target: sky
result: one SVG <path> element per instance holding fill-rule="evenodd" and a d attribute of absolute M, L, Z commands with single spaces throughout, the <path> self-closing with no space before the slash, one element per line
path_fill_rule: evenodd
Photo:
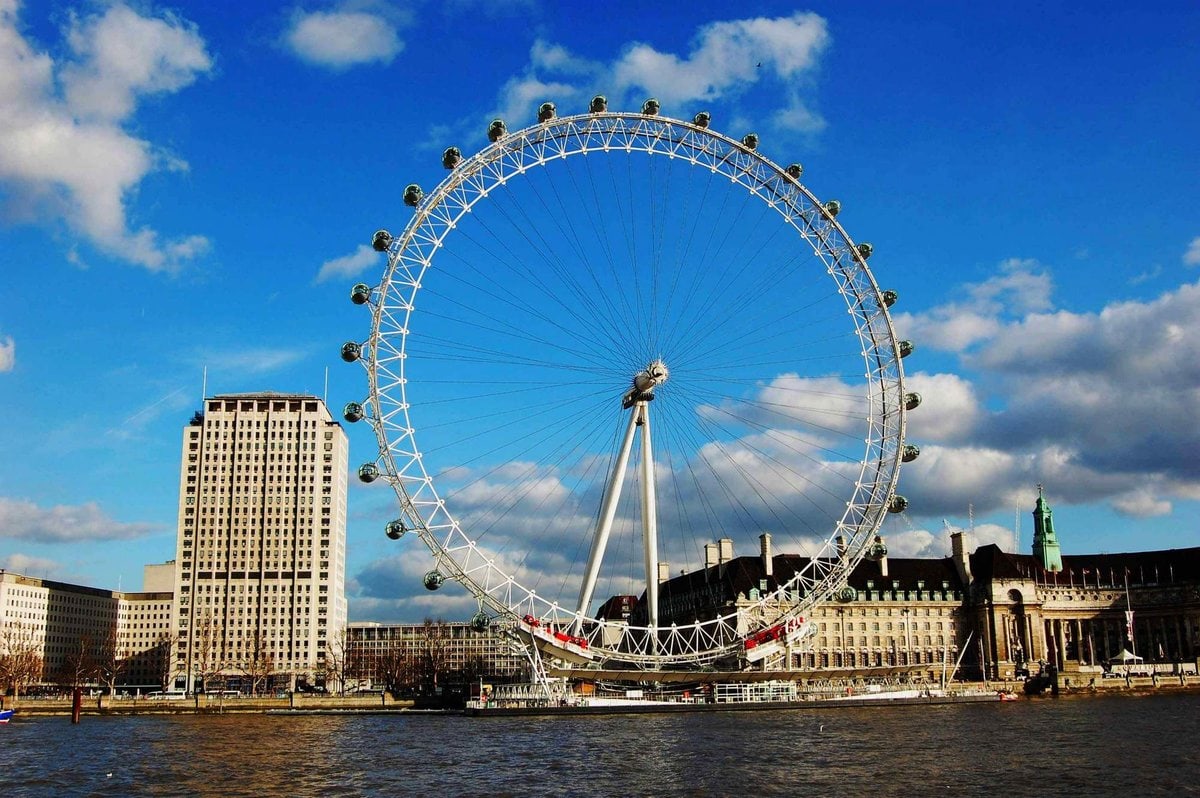
<path fill-rule="evenodd" d="M 353 282 L 377 283 L 385 261 L 369 247 L 373 230 L 406 225 L 403 187 L 442 181 L 441 151 L 452 144 L 469 154 L 485 147 L 487 122 L 502 116 L 513 130 L 534 122 L 538 104 L 553 99 L 562 114 L 584 112 L 593 93 L 605 93 L 613 110 L 635 110 L 651 95 L 679 119 L 705 108 L 728 135 L 758 132 L 761 152 L 778 162 L 803 161 L 806 185 L 843 203 L 839 223 L 876 247 L 870 268 L 902 297 L 892 313 L 898 333 L 919 347 L 905 363 L 909 384 L 925 398 L 907 430 L 923 455 L 901 472 L 900 488 L 911 506 L 883 527 L 893 556 L 946 556 L 947 526 L 972 528 L 974 543 L 1029 551 L 1033 502 L 1043 484 L 1065 554 L 1177 548 L 1200 545 L 1200 347 L 1187 331 L 1200 328 L 1200 102 L 1200 7 L 1188 2 L 1125 4 L 788 3 L 574 4 L 518 0 L 269 4 L 0 2 L 0 510 L 0 568 L 107 589 L 139 590 L 142 566 L 174 557 L 182 430 L 205 394 L 269 390 L 327 395 L 334 410 L 365 395 L 365 376 L 337 356 L 342 341 L 366 338 L 370 320 L 347 299 Z M 411 540 L 389 542 L 379 531 L 396 510 L 387 491 L 351 480 L 347 577 L 351 620 L 410 620 L 472 611 L 462 590 L 428 594 L 418 584 L 431 559 Z M 370 430 L 350 427 L 352 462 L 374 459 Z"/>

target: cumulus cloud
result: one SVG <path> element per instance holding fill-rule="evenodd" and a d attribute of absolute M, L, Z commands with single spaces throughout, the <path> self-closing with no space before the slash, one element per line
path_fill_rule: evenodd
<path fill-rule="evenodd" d="M 347 279 L 356 277 L 368 268 L 378 265 L 380 258 L 380 253 L 375 251 L 372 246 L 363 244 L 358 247 L 356 251 L 350 254 L 325 261 L 319 269 L 315 282 L 320 283 L 333 279 Z"/>
<path fill-rule="evenodd" d="M 1183 258 L 1185 264 L 1191 266 L 1200 265 L 1200 237 L 1196 237 L 1191 242 Z"/>
<path fill-rule="evenodd" d="M 1138 518 L 1143 518 L 1167 515 L 1172 511 L 1172 502 L 1157 497 L 1145 489 L 1138 489 L 1117 498 L 1112 503 L 1115 510 L 1123 515 Z"/>
<path fill-rule="evenodd" d="M 13 553 L 8 555 L 0 556 L 0 570 L 19 573 L 26 576 L 32 576 L 40 578 L 53 578 L 62 571 L 62 566 L 58 563 L 49 559 L 30 556 L 20 553 Z"/>
<path fill-rule="evenodd" d="M 0 537 L 42 543 L 68 543 L 83 540 L 94 541 L 134 539 L 165 531 L 151 524 L 118 522 L 108 517 L 95 502 L 78 505 L 62 505 L 44 508 L 30 501 L 0 497 Z"/>
<path fill-rule="evenodd" d="M 766 74 L 785 82 L 793 81 L 811 69 L 828 44 L 829 36 L 824 19 L 812 13 L 798 12 L 789 17 L 748 19 L 712 23 L 702 27 L 693 40 L 690 52 L 683 57 L 659 51 L 645 43 L 632 43 L 610 68 L 614 83 L 618 89 L 637 88 L 656 94 L 663 103 L 673 105 L 692 100 L 715 100 L 759 81 Z"/>
<path fill-rule="evenodd" d="M 118 3 L 93 16 L 70 16 L 64 35 L 67 55 L 60 61 L 36 49 L 20 32 L 15 3 L 0 9 L 0 169 L 0 183 L 8 196 L 5 211 L 10 221 L 27 222 L 55 219 L 108 254 L 155 271 L 171 271 L 207 249 L 208 241 L 198 234 L 166 241 L 151 227 L 130 228 L 128 203 L 137 186 L 152 170 L 183 170 L 187 165 L 125 130 L 142 98 L 179 91 L 213 66 L 202 39 L 192 24 L 169 13 L 145 17 Z"/>
<path fill-rule="evenodd" d="M 15 341 L 11 336 L 7 336 L 2 340 L 0 340 L 0 372 L 7 372 L 12 371 L 15 366 Z"/>
<path fill-rule="evenodd" d="M 917 372 L 907 376 L 906 387 L 922 396 L 922 404 L 908 416 L 908 435 L 924 442 L 954 443 L 969 440 L 985 414 L 974 386 L 970 381 L 958 375 L 947 373 L 932 374 Z"/>
<path fill-rule="evenodd" d="M 917 529 L 908 529 L 901 531 L 883 531 L 890 557 L 905 558 L 938 558 L 950 556 L 952 551 L 951 534 L 959 528 L 944 523 L 937 530 Z M 994 524 L 979 524 L 968 531 L 966 542 L 968 552 L 985 545 L 994 544 L 1004 551 L 1012 551 L 1015 546 L 1014 531 Z"/>
<path fill-rule="evenodd" d="M 546 99 L 582 106 L 590 93 L 601 92 L 608 96 L 611 108 L 640 107 L 641 99 L 655 95 L 669 112 L 683 116 L 682 106 L 692 103 L 732 102 L 754 88 L 772 91 L 777 98 L 774 109 L 757 122 L 793 131 L 812 132 L 824 127 L 824 120 L 810 107 L 804 93 L 810 86 L 820 58 L 831 43 L 825 20 L 814 13 L 798 12 L 789 16 L 712 22 L 699 28 L 685 53 L 665 52 L 646 42 L 631 42 L 611 61 L 588 60 L 573 54 L 559 44 L 538 40 L 531 49 L 530 62 L 523 73 L 508 80 L 501 91 L 498 111 L 508 119 L 529 118 L 537 104 Z"/>
<path fill-rule="evenodd" d="M 1023 313 L 1045 311 L 1051 309 L 1052 283 L 1048 273 L 1034 260 L 1012 258 L 998 264 L 998 274 L 980 283 L 965 285 L 955 292 L 965 297 L 964 301 L 944 304 L 922 313 L 897 313 L 894 318 L 897 329 L 903 336 L 935 349 L 953 352 L 963 352 L 978 344 L 995 338 L 1002 330 L 1006 319 L 1018 317 Z"/>
<path fill-rule="evenodd" d="M 1074 503 L 1107 502 L 1119 513 L 1137 518 L 1170 514 L 1173 499 L 1194 498 L 1200 490 L 1200 432 L 1193 422 L 1200 414 L 1200 345 L 1188 331 L 1200 326 L 1200 283 L 1186 284 L 1150 300 L 1114 301 L 1095 314 L 1055 310 L 1042 302 L 1050 283 L 1047 275 L 1034 273 L 1027 262 L 1012 262 L 998 278 L 964 289 L 985 304 L 989 297 L 1011 308 L 987 313 L 992 330 L 958 351 L 962 376 L 911 374 L 910 384 L 924 395 L 925 403 L 910 416 L 910 440 L 923 445 L 921 457 L 904 469 L 901 487 L 916 513 L 960 512 L 971 501 L 981 510 L 1029 505 L 1035 483 L 1045 482 L 1061 500 Z M 954 314 L 944 306 L 906 318 L 912 329 L 936 329 Z"/>
<path fill-rule="evenodd" d="M 285 45 L 300 59 L 316 65 L 339 70 L 374 62 L 389 63 L 404 49 L 404 43 L 399 37 L 395 23 L 381 14 L 352 10 L 339 10 L 327 12 L 296 12 L 284 37 Z"/>

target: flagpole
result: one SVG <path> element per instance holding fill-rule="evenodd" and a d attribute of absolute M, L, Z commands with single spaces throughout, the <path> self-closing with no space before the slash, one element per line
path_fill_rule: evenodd
<path fill-rule="evenodd" d="M 1133 625 L 1133 613 L 1131 605 L 1129 586 L 1128 580 L 1129 574 L 1127 567 L 1125 570 L 1125 588 L 1127 604 L 1126 616 L 1127 618 L 1127 632 L 1130 639 L 1132 649 L 1132 653 L 1136 658 L 1137 654 L 1136 641 Z"/>

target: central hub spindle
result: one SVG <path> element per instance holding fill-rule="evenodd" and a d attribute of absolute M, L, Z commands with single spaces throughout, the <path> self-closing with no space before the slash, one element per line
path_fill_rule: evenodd
<path fill-rule="evenodd" d="M 641 371 L 634 375 L 632 382 L 632 388 L 623 396 L 622 407 L 627 410 L 639 401 L 651 401 L 654 397 L 654 388 L 666 382 L 669 376 L 669 369 L 661 359 L 656 359 L 650 363 Z"/>

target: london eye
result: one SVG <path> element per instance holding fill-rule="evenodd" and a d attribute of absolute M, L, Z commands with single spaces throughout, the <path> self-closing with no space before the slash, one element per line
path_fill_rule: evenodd
<path fill-rule="evenodd" d="M 456 580 L 476 599 L 480 629 L 500 618 L 543 655 L 570 663 L 651 669 L 695 665 L 746 654 L 759 642 L 801 636 L 814 606 L 835 596 L 854 567 L 872 553 L 883 518 L 907 503 L 895 492 L 901 463 L 918 454 L 905 440 L 905 417 L 920 398 L 905 391 L 902 360 L 913 348 L 896 337 L 889 312 L 897 294 L 879 287 L 867 263 L 873 247 L 853 241 L 839 220 L 840 202 L 819 200 L 804 182 L 800 164 L 778 165 L 759 152 L 756 134 L 731 137 L 715 131 L 706 112 L 687 120 L 671 118 L 651 99 L 637 112 L 612 112 L 598 95 L 586 113 L 564 116 L 545 102 L 530 126 L 511 132 L 501 119 L 490 124 L 487 146 L 468 156 L 452 146 L 441 155 L 445 176 L 429 191 L 410 183 L 400 198 L 411 213 L 398 234 L 380 230 L 372 243 L 388 260 L 378 283 L 354 285 L 351 300 L 371 310 L 369 335 L 343 345 L 342 356 L 367 370 L 367 396 L 344 407 L 345 419 L 371 424 L 379 454 L 358 469 L 360 479 L 386 481 L 397 495 L 398 511 L 385 530 L 390 538 L 418 536 L 433 554 L 425 588 Z M 736 605 L 703 611 L 660 596 L 661 587 L 738 553 L 757 552 L 765 534 L 777 551 L 801 555 L 795 574 L 747 593 Z"/>

